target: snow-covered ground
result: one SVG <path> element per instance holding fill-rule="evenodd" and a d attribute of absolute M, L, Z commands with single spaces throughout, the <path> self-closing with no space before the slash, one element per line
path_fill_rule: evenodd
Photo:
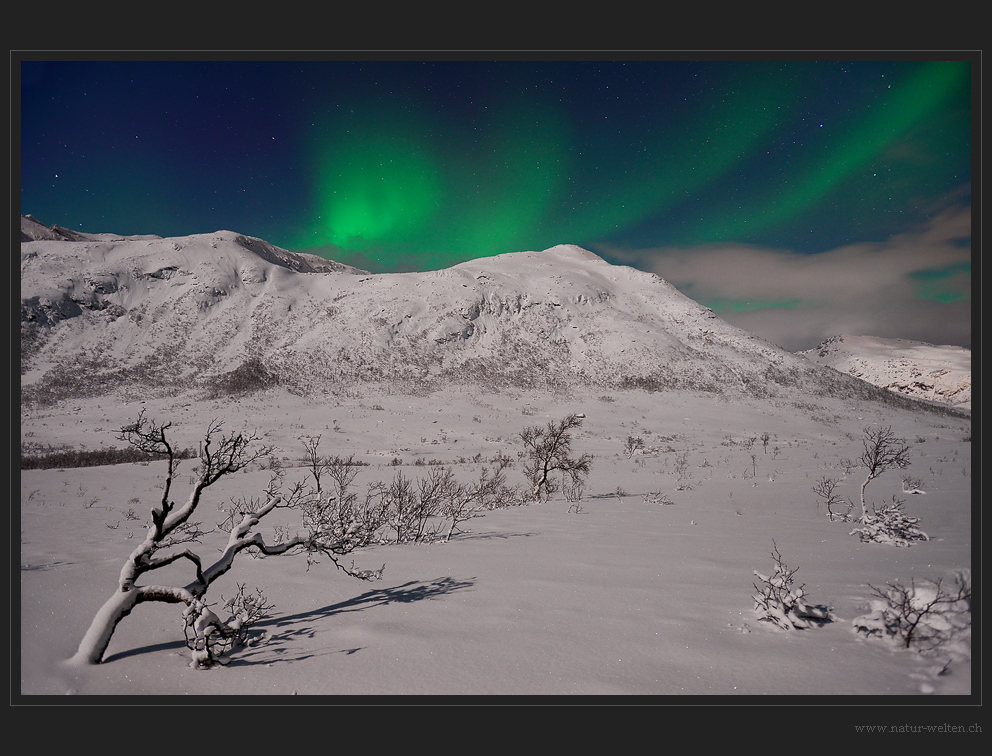
<path fill-rule="evenodd" d="M 191 670 L 177 606 L 142 604 L 120 624 L 101 666 L 65 668 L 97 609 L 114 590 L 123 561 L 142 534 L 164 474 L 156 463 L 22 472 L 20 512 L 20 691 L 23 695 L 240 694 L 250 695 L 569 694 L 772 696 L 968 695 L 972 684 L 968 644 L 959 642 L 925 655 L 854 634 L 851 620 L 867 610 L 872 586 L 948 577 L 972 562 L 972 465 L 969 420 L 848 400 L 728 399 L 686 392 L 599 391 L 482 393 L 464 387 L 414 397 L 369 387 L 311 401 L 280 391 L 215 402 L 173 398 L 129 402 L 100 398 L 22 410 L 22 441 L 84 448 L 118 445 L 116 430 L 144 410 L 149 417 L 171 422 L 176 445 L 195 447 L 211 419 L 222 418 L 229 429 L 256 428 L 288 468 L 287 480 L 303 477 L 301 437 L 320 434 L 323 454 L 353 455 L 367 462 L 355 485 L 391 479 L 397 468 L 415 479 L 432 459 L 448 463 L 466 481 L 479 471 L 474 456 L 517 455 L 521 429 L 579 411 L 586 416 L 572 449 L 596 455 L 578 514 L 563 499 L 492 512 L 471 521 L 448 543 L 375 546 L 352 554 L 358 568 L 386 567 L 381 582 L 358 582 L 325 562 L 309 569 L 303 556 L 253 559 L 245 553 L 206 596 L 218 603 L 242 583 L 260 588 L 276 607 L 260 626 L 264 640 L 236 654 L 228 667 Z M 856 500 L 862 475 L 841 463 L 860 454 L 863 427 L 888 424 L 912 445 L 910 469 L 885 473 L 868 487 L 869 499 L 880 504 L 898 496 L 932 539 L 906 548 L 864 543 L 849 534 L 851 523 L 830 522 L 812 487 L 823 476 L 841 479 L 839 492 Z M 755 571 L 769 574 L 775 545 L 813 603 L 831 606 L 835 622 L 789 633 L 757 620 L 753 607 Z M 202 519 L 207 528 L 232 497 L 260 495 L 270 472 L 253 467 L 209 488 Z M 924 494 L 902 494 L 904 474 L 920 479 Z M 643 451 L 628 458 L 623 445 L 630 435 L 644 440 Z M 168 568 L 179 585 L 191 579 L 187 562 Z M 509 483 L 524 484 L 519 460 L 508 471 Z M 188 481 L 182 473 L 174 498 L 185 499 Z M 209 535 L 204 551 L 227 536 Z"/>

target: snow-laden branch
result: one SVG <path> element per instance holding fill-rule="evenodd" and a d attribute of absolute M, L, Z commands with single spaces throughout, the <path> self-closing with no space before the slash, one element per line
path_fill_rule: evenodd
<path fill-rule="evenodd" d="M 118 587 L 95 616 L 72 661 L 86 663 L 100 663 L 118 623 L 140 603 L 150 601 L 186 604 L 186 625 L 195 633 L 190 646 L 194 653 L 194 663 L 200 666 L 213 660 L 209 636 L 242 639 L 244 618 L 232 617 L 233 626 L 221 620 L 202 600 L 212 583 L 231 569 L 238 554 L 251 548 L 268 557 L 302 552 L 326 554 L 343 572 L 367 581 L 380 577 L 382 571 L 357 570 L 340 565 L 337 557 L 354 549 L 361 541 L 353 536 L 354 528 L 338 533 L 341 525 L 323 513 L 332 506 L 333 499 L 323 500 L 299 484 L 285 497 L 276 493 L 276 484 L 270 484 L 264 505 L 237 506 L 228 514 L 231 525 L 228 541 L 219 558 L 205 568 L 203 559 L 190 546 L 168 552 L 177 545 L 195 543 L 203 533 L 190 519 L 200 505 L 204 491 L 224 476 L 239 471 L 271 451 L 268 447 L 254 448 L 255 433 L 218 436 L 222 424 L 216 420 L 210 425 L 201 448 L 197 477 L 187 502 L 178 509 L 169 497 L 176 470 L 176 456 L 164 433 L 171 424 L 157 424 L 140 414 L 136 422 L 121 428 L 121 436 L 141 451 L 164 456 L 168 462 L 161 503 L 151 509 L 151 521 L 144 540 L 133 550 L 121 568 Z M 260 533 L 253 532 L 263 518 L 279 507 L 299 508 L 304 511 L 309 532 L 268 544 Z M 184 586 L 138 585 L 142 575 L 182 561 L 189 561 L 195 569 L 195 578 Z"/>

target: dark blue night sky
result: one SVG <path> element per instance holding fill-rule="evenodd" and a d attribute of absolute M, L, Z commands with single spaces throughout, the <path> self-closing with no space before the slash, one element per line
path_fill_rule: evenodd
<path fill-rule="evenodd" d="M 894 280 L 875 289 L 906 311 L 926 312 L 932 325 L 898 329 L 902 317 L 823 322 L 822 328 L 879 329 L 889 335 L 970 345 L 970 227 L 972 147 L 971 62 L 920 58 L 916 60 L 658 60 L 158 61 L 21 61 L 21 211 L 47 223 L 95 233 L 182 235 L 228 229 L 379 272 L 435 269 L 478 257 L 573 243 L 615 261 L 654 271 L 720 312 L 752 319 L 798 309 L 815 321 L 812 279 L 823 280 L 822 270 L 888 269 Z M 795 348 L 818 336 L 809 324 Z"/>

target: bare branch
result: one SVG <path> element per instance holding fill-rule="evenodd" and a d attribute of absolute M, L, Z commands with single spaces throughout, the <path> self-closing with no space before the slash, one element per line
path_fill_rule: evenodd
<path fill-rule="evenodd" d="M 318 452 L 318 448 L 320 441 L 321 435 L 308 437 L 302 441 L 306 456 L 306 462 L 314 482 L 317 493 L 320 494 L 322 490 L 321 485 L 321 479 L 324 473 L 328 471 L 330 463 L 326 458 L 322 458 Z"/>
<path fill-rule="evenodd" d="M 844 504 L 845 498 L 836 493 L 835 490 L 839 483 L 837 479 L 822 477 L 813 487 L 813 492 L 823 499 L 826 505 L 828 519 L 832 521 L 838 520 L 845 521 L 851 520 L 850 513 L 854 506 L 854 504 L 850 499 L 846 499 L 847 503 L 846 511 L 842 512 L 834 510 Z"/>
<path fill-rule="evenodd" d="M 906 648 L 917 647 L 923 650 L 931 650 L 951 642 L 970 631 L 972 594 L 970 572 L 964 570 L 952 576 L 950 588 L 941 577 L 934 581 L 926 580 L 919 584 L 912 578 L 909 587 L 899 583 L 889 583 L 882 589 L 869 584 L 877 601 L 872 601 L 873 611 L 852 620 L 856 630 L 870 636 L 887 636 L 897 639 Z"/>

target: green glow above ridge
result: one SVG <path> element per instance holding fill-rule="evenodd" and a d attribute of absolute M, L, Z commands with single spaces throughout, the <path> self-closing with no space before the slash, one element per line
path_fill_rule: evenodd
<path fill-rule="evenodd" d="M 731 173 L 740 165 L 753 157 L 778 126 L 795 101 L 796 86 L 772 71 L 760 68 L 741 81 L 727 81 L 709 97 L 685 113 L 681 112 L 669 122 L 662 121 L 654 125 L 652 139 L 645 142 L 642 152 L 633 156 L 627 169 L 603 182 L 587 204 L 596 212 L 574 212 L 567 227 L 579 238 L 601 236 L 630 227 L 690 199 L 706 187 Z"/>
<path fill-rule="evenodd" d="M 959 158 L 962 148 L 960 107 L 951 114 L 943 106 L 970 82 L 970 64 L 958 62 L 914 63 L 883 82 L 822 128 L 804 99 L 816 80 L 802 64 L 761 63 L 740 68 L 713 69 L 708 83 L 693 100 L 660 88 L 657 101 L 645 100 L 641 118 L 618 118 L 603 104 L 577 114 L 583 100 L 574 92 L 561 99 L 514 81 L 498 81 L 477 97 L 452 100 L 452 113 L 415 88 L 390 90 L 388 97 L 361 86 L 328 104 L 304 138 L 310 152 L 311 203 L 303 229 L 282 245 L 374 270 L 431 270 L 476 258 L 567 243 L 617 246 L 732 242 L 803 245 L 802 230 L 823 229 L 838 213 L 876 239 L 919 181 L 946 174 L 937 163 L 951 160 L 940 140 Z"/>
<path fill-rule="evenodd" d="M 334 141 L 320 160 L 318 171 L 317 202 L 320 209 L 316 233 L 320 243 L 328 243 L 352 250 L 403 239 L 422 230 L 438 212 L 443 196 L 437 165 L 427 146 L 395 134 L 377 133 L 373 130 L 369 133 L 349 134 Z"/>
<path fill-rule="evenodd" d="M 971 299 L 971 262 L 963 262 L 941 268 L 914 272 L 910 276 L 917 285 L 916 295 L 919 299 L 935 301 L 946 304 L 961 301 L 967 301 Z"/>
<path fill-rule="evenodd" d="M 451 222 L 436 232 L 441 246 L 460 258 L 480 257 L 542 246 L 544 236 L 541 232 L 542 223 L 549 209 L 558 198 L 568 161 L 569 135 L 560 116 L 553 108 L 536 103 L 507 103 L 497 108 L 486 128 L 487 134 L 478 144 L 464 150 L 456 164 L 451 165 L 450 175 L 457 192 L 453 195 L 450 211 Z"/>
<path fill-rule="evenodd" d="M 550 205 L 557 199 L 568 156 L 569 136 L 560 112 L 544 103 L 521 101 L 497 104 L 479 116 L 479 129 L 471 134 L 452 132 L 411 110 L 400 111 L 374 103 L 359 103 L 338 118 L 327 117 L 314 144 L 315 215 L 305 235 L 289 243 L 299 249 L 329 247 L 338 260 L 360 252 L 366 260 L 384 268 L 438 269 L 469 259 L 537 247 L 543 238 L 539 230 Z"/>
<path fill-rule="evenodd" d="M 638 150 L 629 145 L 630 134 L 621 134 L 611 145 L 609 114 L 603 114 L 603 137 L 608 149 L 577 144 L 558 105 L 536 96 L 502 96 L 478 115 L 476 131 L 469 135 L 446 132 L 411 110 L 388 109 L 377 103 L 349 103 L 326 117 L 315 151 L 315 183 L 318 216 L 306 235 L 291 244 L 296 248 L 335 247 L 329 253 L 339 259 L 361 251 L 368 262 L 391 268 L 406 261 L 411 268 L 436 269 L 469 259 L 602 237 L 639 223 L 733 170 L 770 136 L 795 93 L 785 80 L 771 87 L 764 71 L 724 83 L 720 90 L 687 110 L 680 104 L 671 120 L 647 120 Z"/>

